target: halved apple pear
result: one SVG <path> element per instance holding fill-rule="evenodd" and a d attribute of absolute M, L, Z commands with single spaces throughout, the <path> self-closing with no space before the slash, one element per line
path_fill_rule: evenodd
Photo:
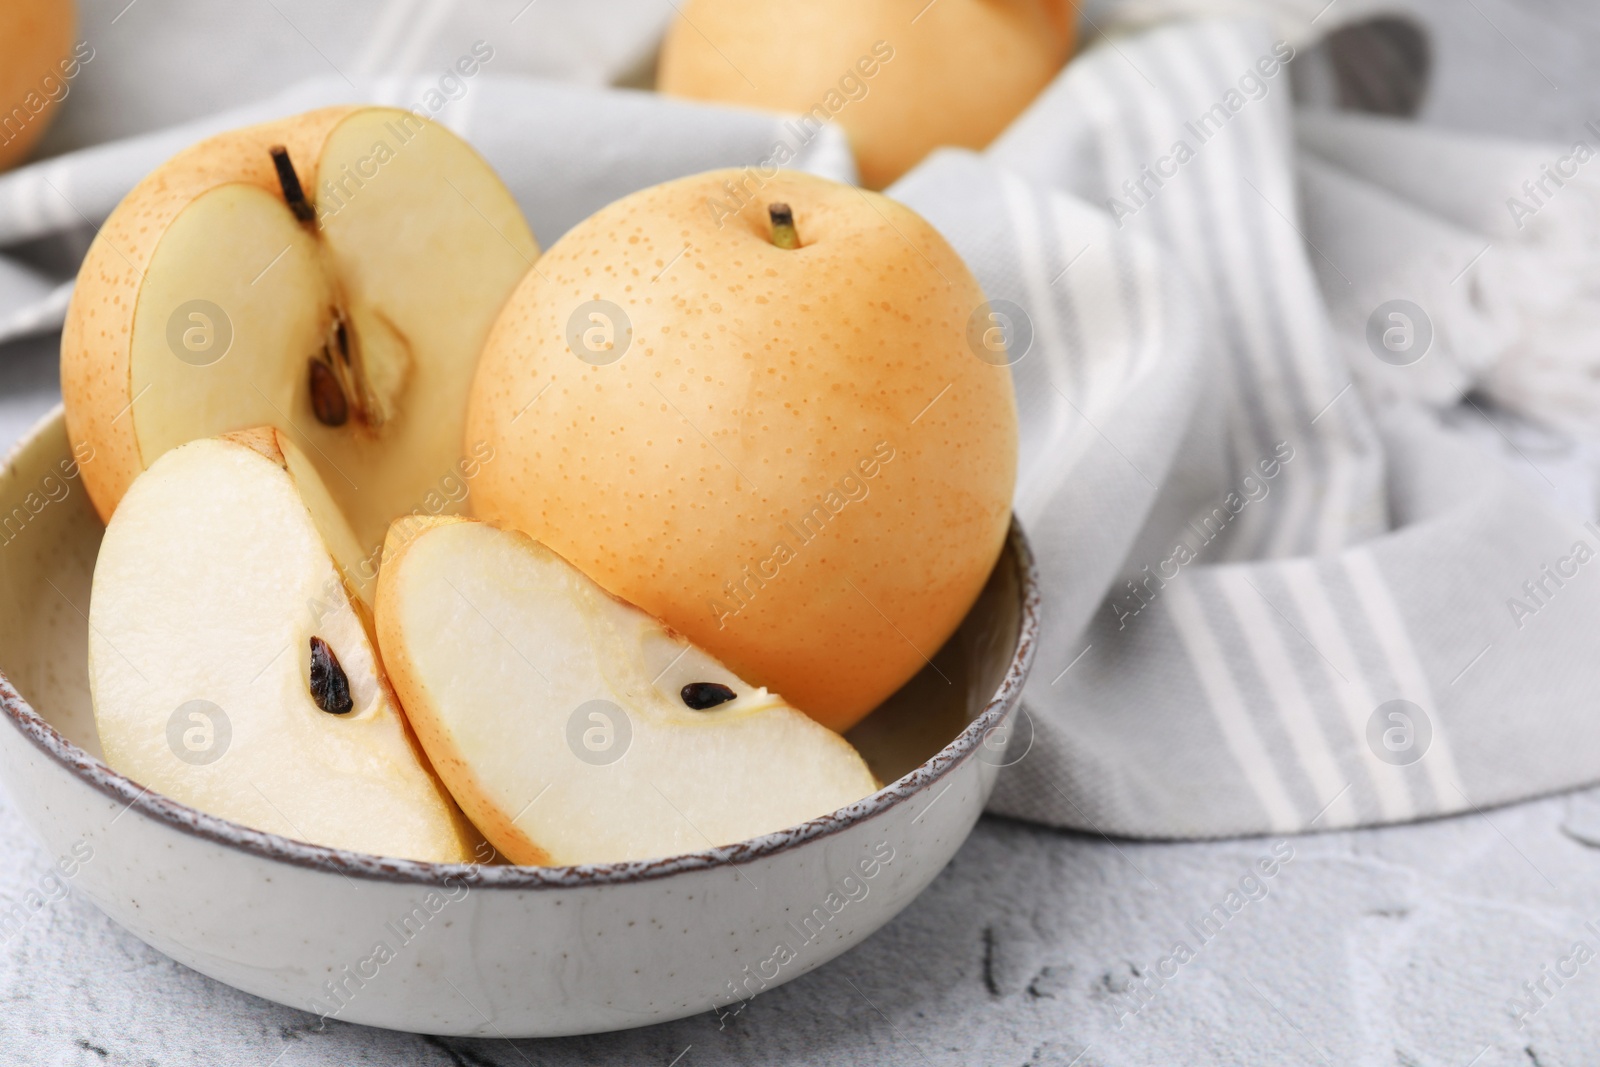
<path fill-rule="evenodd" d="M 391 529 L 378 582 L 376 633 L 390 677 L 416 733 L 450 791 L 490 842 L 517 863 L 562 864 L 632 860 L 701 850 L 788 827 L 860 800 L 878 787 L 865 762 L 845 740 L 765 690 L 751 686 L 653 617 L 612 596 L 555 553 L 526 536 L 469 519 L 401 519 Z"/>
<path fill-rule="evenodd" d="M 108 526 L 95 569 L 90 610 L 89 674 L 97 727 L 108 765 L 154 790 L 214 815 L 313 843 L 376 854 L 446 862 L 469 861 L 477 837 L 431 770 L 396 705 L 369 634 L 370 607 L 351 571 L 361 548 L 307 459 L 279 430 L 259 429 L 191 442 L 166 453 L 132 484 Z"/>
<path fill-rule="evenodd" d="M 460 463 L 466 397 L 481 346 L 503 300 L 539 253 L 515 200 L 486 162 L 449 130 L 408 111 L 340 106 L 227 133 L 191 147 L 164 164 L 131 191 L 102 227 L 81 268 L 62 338 L 62 382 L 70 439 L 93 446 L 95 459 L 84 466 L 85 485 L 101 517 L 108 520 L 136 476 L 165 452 L 190 440 L 270 424 L 289 434 L 316 466 L 366 549 L 377 550 L 393 517 L 424 506 Z"/>

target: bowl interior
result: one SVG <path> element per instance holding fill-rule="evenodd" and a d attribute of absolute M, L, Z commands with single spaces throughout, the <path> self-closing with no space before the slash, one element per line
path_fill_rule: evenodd
<path fill-rule="evenodd" d="M 93 570 L 103 529 L 77 474 L 59 408 L 19 445 L 0 475 L 0 669 L 40 716 L 73 743 L 99 759 L 102 755 L 95 727 L 87 675 L 88 613 Z M 936 755 L 981 714 L 999 689 L 1016 654 L 1023 618 L 1018 539 L 1013 535 L 979 599 L 957 632 L 915 677 L 847 734 L 882 782 L 891 783 Z"/>

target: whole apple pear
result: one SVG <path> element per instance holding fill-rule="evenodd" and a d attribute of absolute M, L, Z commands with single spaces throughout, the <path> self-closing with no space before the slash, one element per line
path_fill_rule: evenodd
<path fill-rule="evenodd" d="M 779 0 L 687 0 L 666 38 L 660 60 L 658 89 L 672 95 L 800 114 L 807 125 L 836 120 L 849 136 L 864 183 L 883 189 L 939 145 L 982 149 L 1022 111 L 1068 60 L 1075 36 L 1074 0 Z"/>
<path fill-rule="evenodd" d="M 504 855 L 521 864 L 605 863 L 674 855 L 760 836 L 825 815 L 869 795 L 880 786 L 850 743 L 762 689 L 751 687 L 656 620 L 609 595 L 565 561 L 523 534 L 456 517 L 403 519 L 392 528 L 375 601 L 376 630 L 386 670 L 429 759 L 472 821 Z M 805 774 L 773 775 L 778 766 L 804 766 Z"/>
<path fill-rule="evenodd" d="M 75 26 L 75 12 L 71 0 L 7 0 L 0 4 L 0 171 L 20 162 L 52 122 L 66 91 L 68 71 L 76 73 L 77 60 L 69 57 Z"/>
<path fill-rule="evenodd" d="M 830 728 L 846 730 L 925 665 L 968 612 L 998 557 L 1008 526 L 1018 456 L 1015 399 L 1006 362 L 968 340 L 985 295 L 954 249 L 917 213 L 885 197 L 802 173 L 713 171 L 639 191 L 600 210 L 555 242 L 508 300 L 486 342 L 470 397 L 466 438 L 491 443 L 498 458 L 481 472 L 471 496 L 477 516 L 522 531 L 556 551 L 609 591 L 663 620 L 753 684 L 767 687 Z"/>

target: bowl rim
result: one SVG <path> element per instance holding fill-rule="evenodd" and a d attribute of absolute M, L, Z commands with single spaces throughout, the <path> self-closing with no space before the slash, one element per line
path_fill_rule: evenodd
<path fill-rule="evenodd" d="M 10 723 L 47 756 L 89 786 L 125 806 L 112 820 L 130 809 L 184 833 L 273 861 L 372 880 L 429 886 L 520 889 L 571 888 L 647 881 L 687 872 L 730 867 L 780 853 L 877 817 L 926 789 L 974 756 L 989 734 L 1017 707 L 1033 661 L 1041 619 L 1041 599 L 1035 558 L 1019 521 L 1013 512 L 1005 543 L 1014 554 L 1019 593 L 1017 641 L 1002 681 L 981 712 L 933 757 L 866 798 L 795 826 L 736 843 L 662 858 L 561 866 L 491 865 L 476 862 L 446 863 L 381 856 L 309 843 L 252 828 L 196 809 L 143 786 L 116 771 L 67 738 L 37 712 L 0 669 L 0 702 Z M 62 413 L 59 405 L 14 447 L 3 466 L 6 470 L 56 423 Z"/>

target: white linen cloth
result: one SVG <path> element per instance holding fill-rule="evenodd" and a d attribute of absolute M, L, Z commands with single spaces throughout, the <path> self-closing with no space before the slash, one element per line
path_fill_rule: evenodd
<path fill-rule="evenodd" d="M 1489 459 L 1451 410 L 1471 390 L 1572 433 L 1588 430 L 1594 383 L 1593 260 L 1573 222 L 1596 202 L 1577 179 L 1517 228 L 1503 202 L 1572 146 L 1508 145 L 1386 121 L 1294 112 L 1283 58 L 1327 28 L 1292 3 L 1269 4 L 1274 19 L 1182 18 L 1152 3 L 1094 7 L 1106 30 L 987 152 L 940 151 L 888 191 L 928 217 L 966 257 L 990 297 L 1020 306 L 1030 341 L 1013 368 L 1023 424 L 1017 505 L 1045 577 L 1046 622 L 1020 734 L 992 806 L 1000 813 L 1108 833 L 1176 838 L 1296 831 L 1412 819 L 1512 800 L 1600 779 L 1600 722 L 1587 708 L 1600 680 L 1593 635 L 1600 620 L 1600 536 L 1589 501 Z M 275 95 L 217 99 L 215 114 L 154 94 L 96 95 L 88 76 L 46 148 L 61 153 L 0 177 L 0 340 L 57 328 L 87 235 L 150 167 L 206 133 L 325 103 L 360 100 L 420 106 L 471 140 L 504 175 L 545 247 L 581 217 L 621 194 L 686 172 L 763 161 L 786 132 L 781 117 L 691 105 L 601 85 L 639 71 L 661 26 L 620 1 L 584 15 L 504 3 L 462 13 L 443 0 L 400 0 L 323 10 L 287 4 L 272 9 L 331 70 Z M 1377 305 L 1400 297 L 1418 306 L 1434 340 L 1426 355 L 1404 367 L 1380 360 L 1367 334 Z M 795 165 L 847 181 L 854 167 L 833 130 L 803 146 Z M 440 71 L 485 35 L 494 15 L 496 64 L 446 87 Z M 592 63 L 511 29 L 534 17 L 594 45 Z M 106 42 L 115 31 L 156 46 L 161 30 L 100 21 L 96 60 L 126 53 Z M 1423 328 L 1414 317 L 1379 320 L 1378 339 Z M 195 63 L 247 62 L 246 45 Z M 277 61 L 265 43 L 249 77 Z"/>

